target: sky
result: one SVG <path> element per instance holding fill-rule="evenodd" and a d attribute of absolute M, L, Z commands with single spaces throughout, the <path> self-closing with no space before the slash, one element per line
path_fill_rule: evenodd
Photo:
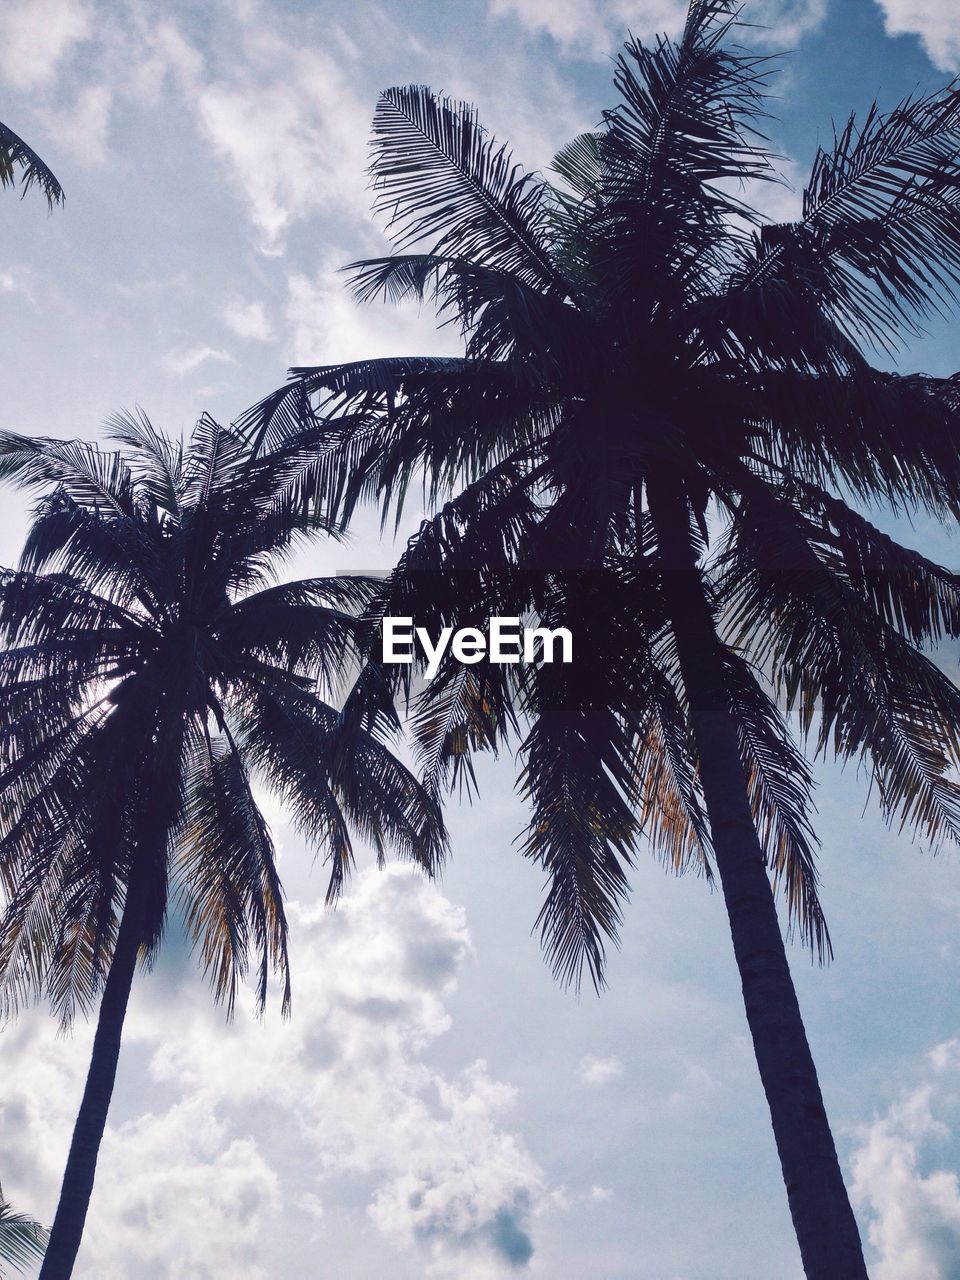
<path fill-rule="evenodd" d="M 438 884 L 402 866 L 363 868 L 335 913 L 323 909 L 324 873 L 266 796 L 291 905 L 294 1017 L 282 1024 L 277 1001 L 261 1023 L 244 1006 L 227 1027 L 175 927 L 160 965 L 135 983 L 115 1098 L 77 1272 L 83 1280 L 285 1280 L 437 1277 L 441 1280 L 799 1280 L 801 1270 L 747 1032 L 721 898 L 696 876 L 674 879 L 642 852 L 606 994 L 577 996 L 555 985 L 530 930 L 542 896 L 541 874 L 521 858 L 514 840 L 525 824 L 511 756 L 480 763 L 481 799 L 449 808 L 453 858 Z M 68 193 L 63 210 L 0 192 L 0 354 L 5 429 L 94 438 L 112 412 L 140 405 L 166 432 L 181 433 L 205 410 L 228 421 L 284 380 L 287 365 L 457 349 L 426 311 L 359 308 L 344 291 L 338 267 L 384 248 L 383 229 L 371 216 L 365 172 L 369 122 L 379 89 L 416 81 L 476 103 L 486 124 L 532 169 L 614 103 L 610 59 L 623 35 L 676 31 L 683 7 L 672 0 L 415 0 L 312 5 L 241 0 L 155 4 L 147 0 L 6 0 L 0 11 L 0 116 L 48 159 Z M 950 851 L 935 857 L 882 826 L 857 771 L 817 766 L 823 895 L 837 958 L 821 970 L 796 943 L 790 951 L 802 1008 L 875 1280 L 953 1280 L 960 1275 L 960 1018 L 957 996 L 960 866 Z M 847 113 L 942 84 L 960 69 L 960 25 L 948 0 L 748 0 L 749 38 L 764 50 L 792 50 L 777 79 L 770 132 L 794 186 L 767 195 L 771 217 L 790 217 L 815 149 Z M 51 1220 L 93 1028 L 62 1037 L 42 1006 L 0 1031 L 0 1183 L 17 1207 Z M 363 512 L 348 547 L 317 546 L 305 572 L 390 566 L 394 549 Z M 955 323 L 941 323 L 898 363 L 944 375 L 957 368 Z M 28 513 L 16 494 L 1 495 L 0 563 L 15 561 Z M 921 520 L 903 536 L 956 568 L 956 534 Z"/>

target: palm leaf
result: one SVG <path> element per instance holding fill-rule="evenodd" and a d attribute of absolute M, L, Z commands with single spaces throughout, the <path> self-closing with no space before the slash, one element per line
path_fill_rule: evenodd
<path fill-rule="evenodd" d="M 752 262 L 734 283 L 736 289 L 759 290 L 791 276 L 821 294 L 824 304 L 850 334 L 889 345 L 904 328 L 912 329 L 914 319 L 953 305 L 960 276 L 960 86 L 955 82 L 936 93 L 904 100 L 887 114 L 872 105 L 861 125 L 853 115 L 835 136 L 832 149 L 819 149 L 804 193 L 803 216 L 800 222 L 770 228 L 761 236 Z"/>
<path fill-rule="evenodd" d="M 546 233 L 549 193 L 546 184 L 518 168 L 507 149 L 482 130 L 473 106 L 435 95 L 423 85 L 392 88 L 380 95 L 373 123 L 373 161 L 371 167 L 378 210 L 385 214 L 399 249 L 428 241 L 434 254 L 457 256 L 511 272 L 524 279 L 564 294 L 569 290 L 552 260 Z"/>
<path fill-rule="evenodd" d="M 65 198 L 61 186 L 53 173 L 37 154 L 21 138 L 5 125 L 0 122 L 0 186 L 15 186 L 17 172 L 19 169 L 23 196 L 33 186 L 37 187 L 45 197 L 51 211 L 54 204 L 62 204 Z"/>
<path fill-rule="evenodd" d="M 4 1198 L 0 1188 L 0 1261 L 13 1267 L 20 1273 L 42 1258 L 49 1236 L 49 1231 L 28 1215 L 15 1212 Z"/>

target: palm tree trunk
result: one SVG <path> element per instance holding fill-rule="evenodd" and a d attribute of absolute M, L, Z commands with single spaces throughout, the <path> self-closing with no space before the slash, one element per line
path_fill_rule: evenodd
<path fill-rule="evenodd" d="M 57 1209 L 38 1280 L 69 1280 L 75 1265 L 94 1182 L 97 1161 L 115 1081 L 123 1026 L 136 965 L 142 930 L 143 911 L 140 890 L 135 882 L 143 878 L 133 875 L 126 899 L 110 968 L 104 988 L 86 1083 L 72 1139 Z"/>
<path fill-rule="evenodd" d="M 668 481 L 649 485 L 648 500 L 660 550 L 667 606 L 674 633 L 700 764 L 700 774 L 718 872 L 728 916 L 746 1012 L 771 1120 L 804 1269 L 807 1280 L 865 1280 L 867 1275 L 857 1226 L 848 1198 L 788 964 L 772 890 L 751 811 L 737 735 L 725 691 L 716 627 L 697 566 L 685 495 Z"/>

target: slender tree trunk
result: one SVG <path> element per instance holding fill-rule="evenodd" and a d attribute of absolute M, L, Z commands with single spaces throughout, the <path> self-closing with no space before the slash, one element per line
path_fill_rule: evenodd
<path fill-rule="evenodd" d="M 87 1079 L 72 1139 L 57 1209 L 40 1274 L 39 1280 L 70 1280 L 80 1245 L 95 1176 L 97 1161 L 115 1081 L 123 1026 L 136 965 L 143 920 L 141 893 L 134 881 L 143 878 L 134 876 L 125 903 L 113 956 L 102 997 Z"/>
<path fill-rule="evenodd" d="M 668 480 L 651 484 L 647 495 L 660 549 L 667 605 L 675 636 L 681 673 L 688 697 L 715 857 L 741 980 L 745 1008 L 771 1119 L 804 1270 L 808 1280 L 863 1280 L 867 1276 L 857 1225 L 849 1202 L 787 960 L 771 885 L 752 815 L 736 731 L 725 692 L 718 637 L 696 562 L 685 495 Z"/>

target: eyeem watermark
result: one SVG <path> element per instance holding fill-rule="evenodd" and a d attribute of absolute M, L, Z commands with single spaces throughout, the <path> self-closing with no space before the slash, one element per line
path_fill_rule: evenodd
<path fill-rule="evenodd" d="M 411 665 L 414 660 L 414 643 L 418 643 L 427 660 L 426 679 L 433 679 L 448 649 L 455 660 L 468 666 L 486 660 L 496 664 L 532 663 L 538 661 L 553 663 L 559 647 L 559 661 L 568 665 L 573 659 L 573 641 L 571 632 L 566 628 L 522 627 L 520 617 L 490 617 L 487 633 L 477 628 L 467 627 L 463 628 L 443 627 L 436 642 L 425 628 L 413 626 L 413 617 L 393 616 L 382 619 L 382 659 L 384 663 Z"/>

